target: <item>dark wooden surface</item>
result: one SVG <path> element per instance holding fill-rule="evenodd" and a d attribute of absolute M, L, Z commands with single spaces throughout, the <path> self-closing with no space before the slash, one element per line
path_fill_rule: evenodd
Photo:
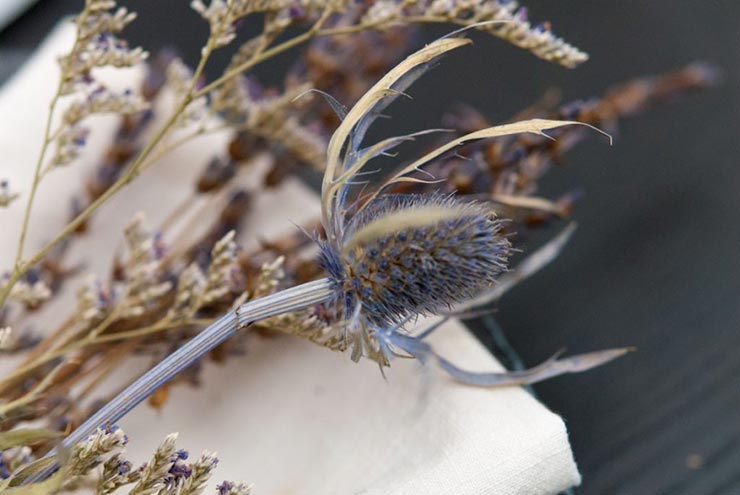
<path fill-rule="evenodd" d="M 714 91 L 673 102 L 624 123 L 613 148 L 596 138 L 569 155 L 569 167 L 554 171 L 545 182 L 545 193 L 556 193 L 579 186 L 587 193 L 574 212 L 580 227 L 570 246 L 557 262 L 501 301 L 496 318 L 525 362 L 534 365 L 565 345 L 572 353 L 632 344 L 639 351 L 609 366 L 581 375 L 561 378 L 535 388 L 544 402 L 565 418 L 584 480 L 578 494 L 740 494 L 740 131 L 740 3 L 734 0 L 672 1 L 527 1 L 534 20 L 552 20 L 555 31 L 590 52 L 592 60 L 574 72 L 552 67 L 500 42 L 474 34 L 476 45 L 459 56 L 447 58 L 439 68 L 413 88 L 414 102 L 403 104 L 392 125 L 408 130 L 436 126 L 441 113 L 457 100 L 475 105 L 494 120 L 507 118 L 552 86 L 562 88 L 567 99 L 596 95 L 612 83 L 639 75 L 661 72 L 698 59 L 715 62 L 725 71 L 725 83 Z M 151 49 L 173 42 L 194 58 L 205 31 L 185 2 L 130 1 L 126 3 L 142 14 L 130 33 Z M 44 1 L 0 35 L 0 50 L 32 50 L 61 14 L 73 11 L 76 2 Z M 3 57 L 3 75 L 15 58 Z M 446 30 L 436 28 L 427 32 L 429 39 Z"/>

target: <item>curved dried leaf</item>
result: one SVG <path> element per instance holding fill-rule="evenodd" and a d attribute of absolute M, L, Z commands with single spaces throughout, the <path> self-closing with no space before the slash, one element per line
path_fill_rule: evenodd
<path fill-rule="evenodd" d="M 473 132 L 457 138 L 442 146 L 428 153 L 419 159 L 413 162 L 396 173 L 385 185 L 390 185 L 395 179 L 418 170 L 419 168 L 449 151 L 464 144 L 478 140 L 505 136 L 524 133 L 530 133 L 542 136 L 549 137 L 545 131 L 569 125 L 580 125 L 589 127 L 601 132 L 590 125 L 581 122 L 573 121 L 566 121 L 542 119 L 532 119 L 491 127 Z"/>
<path fill-rule="evenodd" d="M 15 446 L 28 446 L 43 442 L 60 438 L 63 435 L 57 431 L 46 429 L 18 429 L 6 432 L 0 432 L 0 451 Z"/>
<path fill-rule="evenodd" d="M 49 472 L 57 463 L 61 458 L 61 456 L 56 457 L 52 456 L 42 458 L 24 466 L 12 474 L 12 476 L 5 481 L 5 485 L 0 485 L 0 489 L 7 487 L 12 487 L 2 491 L 3 495 L 11 489 L 22 488 L 36 484 L 42 484 L 35 478 L 40 477 L 40 473 Z M 44 483 L 53 479 L 59 475 L 63 479 L 64 469 L 59 469 L 55 475 L 43 481 Z M 67 451 L 63 451 L 63 454 L 66 455 Z M 44 494 L 49 492 L 40 492 Z M 52 485 L 43 485 L 46 486 L 54 486 Z M 38 482 L 36 483 L 29 483 L 30 482 Z M 23 484 L 28 483 L 28 486 Z"/>
<path fill-rule="evenodd" d="M 440 366 L 454 378 L 468 385 L 487 387 L 492 387 L 534 384 L 563 374 L 583 372 L 605 364 L 634 350 L 628 347 L 598 351 L 572 356 L 568 358 L 559 358 L 559 353 L 543 363 L 532 368 L 520 371 L 516 371 L 489 373 L 482 373 L 466 371 L 456 366 L 441 356 L 436 356 Z"/>
<path fill-rule="evenodd" d="M 337 176 L 337 171 L 343 169 L 343 150 L 351 154 L 353 150 L 358 148 L 365 132 L 381 111 L 428 69 L 432 61 L 452 50 L 471 43 L 468 39 L 456 38 L 438 39 L 408 57 L 390 71 L 365 93 L 347 114 L 332 136 L 327 148 L 327 162 L 322 187 L 322 214 L 329 238 L 334 237 L 335 221 L 332 217 L 332 213 L 336 189 L 331 187 Z"/>
<path fill-rule="evenodd" d="M 2 490 L 3 495 L 46 495 L 52 493 L 56 493 L 61 487 L 64 480 L 65 473 L 64 470 L 60 470 L 45 480 L 40 482 L 25 485 L 9 487 L 9 488 L 0 486 Z M 12 477 L 8 481 L 15 481 Z"/>
<path fill-rule="evenodd" d="M 559 216 L 563 216 L 564 210 L 563 206 L 557 203 L 542 197 L 498 194 L 492 194 L 490 200 L 503 205 L 531 210 L 535 210 L 554 214 Z"/>
<path fill-rule="evenodd" d="M 420 228 L 424 226 L 430 226 L 449 219 L 458 218 L 465 214 L 466 208 L 460 205 L 454 207 L 435 205 L 426 205 L 424 206 L 404 208 L 394 212 L 379 216 L 354 232 L 350 238 L 345 244 L 344 248 L 348 250 L 356 245 L 368 242 L 386 235 L 392 232 L 397 232 L 412 227 Z"/>

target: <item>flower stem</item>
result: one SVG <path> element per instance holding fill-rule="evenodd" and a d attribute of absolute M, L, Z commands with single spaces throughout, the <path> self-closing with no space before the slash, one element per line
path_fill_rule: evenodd
<path fill-rule="evenodd" d="M 257 65 L 275 56 L 316 37 L 336 35 L 350 34 L 370 29 L 375 25 L 368 23 L 364 24 L 336 28 L 320 29 L 315 26 L 311 29 L 297 36 L 266 50 L 259 52 L 253 57 L 223 74 L 223 75 L 210 83 L 206 85 L 195 93 L 194 97 L 200 97 L 205 95 L 237 76 Z"/>
<path fill-rule="evenodd" d="M 60 84 L 50 104 L 45 127 L 42 146 L 37 159 L 28 199 L 23 214 L 23 219 L 13 266 L 13 271 L 10 277 L 0 289 L 0 308 L 2 308 L 14 285 L 27 270 L 23 269 L 22 257 L 29 226 L 31 213 L 37 190 L 41 180 L 41 172 L 44 161 L 49 145 L 52 141 L 50 137 L 51 128 L 54 111 L 60 96 Z"/>
<path fill-rule="evenodd" d="M 227 313 L 157 365 L 136 380 L 70 434 L 61 444 L 61 449 L 67 449 L 86 438 L 101 426 L 115 423 L 159 388 L 231 336 L 239 329 L 245 327 L 253 322 L 274 316 L 303 309 L 332 299 L 336 294 L 331 280 L 325 278 L 310 282 L 261 298 L 245 303 L 235 311 Z M 42 471 L 29 482 L 43 479 L 57 468 L 55 464 Z M 56 455 L 53 450 L 48 456 Z"/>
<path fill-rule="evenodd" d="M 108 342 L 115 342 L 147 336 L 159 332 L 178 327 L 183 327 L 189 325 L 208 325 L 214 320 L 200 319 L 189 319 L 182 321 L 172 321 L 164 319 L 150 325 L 132 330 L 102 335 L 88 335 L 72 342 L 67 341 L 47 350 L 19 367 L 0 381 L 0 393 L 5 393 L 11 385 L 18 382 L 22 378 L 42 366 L 56 359 L 78 350 Z M 0 421 L 12 408 L 8 404 L 0 405 Z"/>
<path fill-rule="evenodd" d="M 44 141 L 36 167 L 29 198 L 26 209 L 13 271 L 5 284 L 0 289 L 0 308 L 2 308 L 14 285 L 31 267 L 43 259 L 56 245 L 73 232 L 84 222 L 104 203 L 135 178 L 141 171 L 142 165 L 153 150 L 166 135 L 189 103 L 193 101 L 195 89 L 198 81 L 213 50 L 213 43 L 210 39 L 203 50 L 201 58 L 192 78 L 188 91 L 175 110 L 154 136 L 140 152 L 121 178 L 117 181 L 68 224 L 47 244 L 26 261 L 22 261 L 23 250 L 30 217 L 31 208 L 40 179 L 40 175 L 45 154 L 51 141 L 49 137 L 54 108 L 59 98 L 61 83 L 51 104 L 44 135 Z"/>

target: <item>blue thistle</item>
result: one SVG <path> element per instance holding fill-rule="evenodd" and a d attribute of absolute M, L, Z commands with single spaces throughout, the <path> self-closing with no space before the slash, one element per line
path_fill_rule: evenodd
<path fill-rule="evenodd" d="M 471 298 L 492 285 L 499 274 L 504 271 L 511 248 L 509 241 L 501 234 L 501 222 L 482 205 L 462 201 L 453 197 L 432 194 L 428 195 L 391 195 L 378 197 L 349 222 L 342 246 L 323 243 L 320 261 L 337 288 L 345 315 L 351 315 L 359 310 L 363 318 L 376 327 L 397 325 L 413 316 L 435 314 L 448 310 L 455 304 Z"/>

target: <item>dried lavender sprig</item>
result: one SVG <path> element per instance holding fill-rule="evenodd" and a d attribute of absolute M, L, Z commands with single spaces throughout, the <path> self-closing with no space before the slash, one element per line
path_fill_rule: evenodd
<path fill-rule="evenodd" d="M 231 336 L 238 330 L 255 321 L 302 309 L 331 300 L 336 297 L 335 284 L 332 280 L 325 278 L 297 286 L 244 304 L 235 311 L 227 313 L 157 365 L 140 377 L 72 432 L 61 444 L 61 449 L 67 449 L 85 439 L 99 427 L 116 422 L 160 387 Z M 58 466 L 54 464 L 39 473 L 33 480 L 41 480 L 53 472 Z M 56 455 L 54 450 L 48 455 Z"/>

